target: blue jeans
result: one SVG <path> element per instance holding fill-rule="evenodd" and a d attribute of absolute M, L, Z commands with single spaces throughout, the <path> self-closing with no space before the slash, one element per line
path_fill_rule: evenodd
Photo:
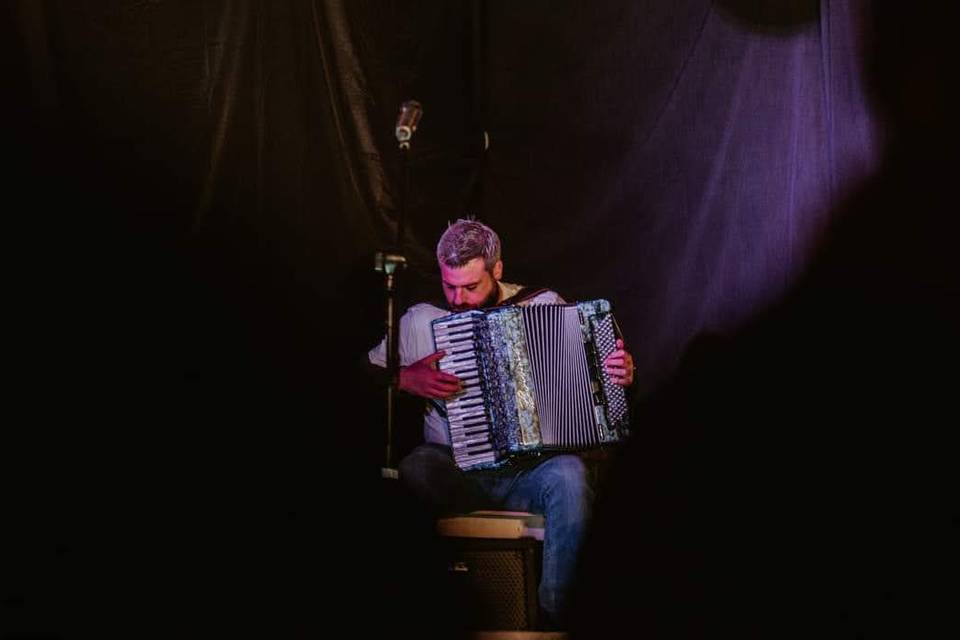
<path fill-rule="evenodd" d="M 455 465 L 449 447 L 428 443 L 416 448 L 399 463 L 400 480 L 436 514 L 461 513 L 479 509 L 496 509 L 526 511 L 544 515 L 545 524 L 541 580 L 538 591 L 541 608 L 551 622 L 563 622 L 564 605 L 585 531 L 593 498 L 583 462 L 574 455 L 559 455 L 547 458 L 535 466 L 513 467 L 465 474 Z"/>

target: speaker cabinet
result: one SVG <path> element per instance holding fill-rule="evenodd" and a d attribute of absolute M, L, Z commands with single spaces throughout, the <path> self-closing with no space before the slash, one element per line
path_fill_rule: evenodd
<path fill-rule="evenodd" d="M 537 596 L 542 548 L 542 543 L 532 538 L 500 539 L 443 537 L 448 583 L 466 629 L 478 630 L 530 630 L 537 628 L 539 608 Z"/>

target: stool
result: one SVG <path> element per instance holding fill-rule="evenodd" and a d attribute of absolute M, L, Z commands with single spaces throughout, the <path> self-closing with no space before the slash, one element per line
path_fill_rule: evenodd
<path fill-rule="evenodd" d="M 463 614 L 467 628 L 475 630 L 529 630 L 537 628 L 539 609 L 537 590 L 539 580 L 544 522 L 543 516 L 524 512 L 494 511 L 476 511 L 471 513 L 441 518 L 436 522 L 447 564 L 447 575 L 454 598 Z"/>

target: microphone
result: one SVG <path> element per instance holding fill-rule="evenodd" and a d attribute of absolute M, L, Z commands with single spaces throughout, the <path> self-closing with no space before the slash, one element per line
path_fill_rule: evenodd
<path fill-rule="evenodd" d="M 397 119 L 395 134 L 401 149 L 409 149 L 410 141 L 416 129 L 422 115 L 422 107 L 420 103 L 414 100 L 409 100 L 402 103 L 400 108 L 400 112 Z"/>

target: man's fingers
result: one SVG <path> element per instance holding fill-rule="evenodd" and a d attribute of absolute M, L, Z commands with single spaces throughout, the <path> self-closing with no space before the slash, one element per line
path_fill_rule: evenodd
<path fill-rule="evenodd" d="M 434 398 L 444 400 L 456 395 L 459 389 L 455 388 L 453 389 L 437 387 L 429 390 L 429 395 Z"/>
<path fill-rule="evenodd" d="M 633 381 L 633 377 L 634 365 L 632 356 L 625 350 L 624 341 L 618 338 L 615 342 L 616 349 L 608 355 L 604 362 L 604 370 L 614 384 L 622 386 L 630 386 Z"/>
<path fill-rule="evenodd" d="M 458 377 L 448 373 L 438 371 L 435 378 L 437 382 L 441 382 L 449 384 L 460 385 L 460 380 Z"/>
<path fill-rule="evenodd" d="M 432 364 L 437 361 L 443 358 L 447 354 L 443 349 L 425 357 L 420 361 L 426 364 Z"/>
<path fill-rule="evenodd" d="M 432 392 L 439 395 L 443 397 L 448 397 L 456 394 L 460 391 L 459 387 L 444 387 L 438 386 L 430 388 Z"/>
<path fill-rule="evenodd" d="M 632 375 L 610 375 L 610 381 L 615 384 L 622 386 L 630 386 L 632 383 Z"/>
<path fill-rule="evenodd" d="M 434 378 L 429 384 L 430 388 L 455 391 L 461 388 L 460 380 L 454 376 L 446 374 L 444 378 Z"/>

